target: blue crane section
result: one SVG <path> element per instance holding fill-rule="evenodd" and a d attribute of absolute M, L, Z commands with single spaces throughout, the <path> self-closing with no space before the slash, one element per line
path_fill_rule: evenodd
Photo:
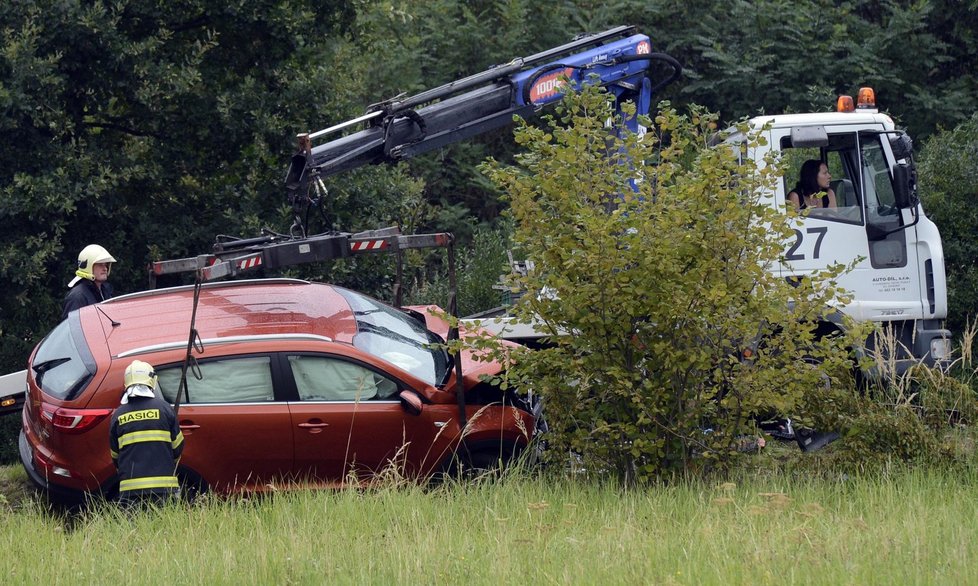
<path fill-rule="evenodd" d="M 682 68 L 676 60 L 666 54 L 653 52 L 649 36 L 634 33 L 634 28 L 624 26 L 576 39 L 569 43 L 528 57 L 515 59 L 508 63 L 409 97 L 397 97 L 372 105 L 363 116 L 316 132 L 298 134 L 299 149 L 292 159 L 286 177 L 287 196 L 293 205 L 304 201 L 311 182 L 348 170 L 371 164 L 393 163 L 511 124 L 514 115 L 525 116 L 561 98 L 563 82 L 579 87 L 584 84 L 598 84 L 615 96 L 618 102 L 633 101 L 639 114 L 647 114 L 654 93 L 679 77 Z M 342 132 L 364 124 L 368 128 L 338 136 Z M 625 123 L 634 131 L 638 123 L 634 117 Z M 316 144 L 325 137 L 333 137 L 328 141 Z"/>

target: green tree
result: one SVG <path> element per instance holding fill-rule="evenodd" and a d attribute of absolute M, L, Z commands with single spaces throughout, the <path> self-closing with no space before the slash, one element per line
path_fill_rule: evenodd
<path fill-rule="evenodd" d="M 854 94 L 860 86 L 874 86 L 880 105 L 920 139 L 935 131 L 939 125 L 952 126 L 970 115 L 978 88 L 978 56 L 974 31 L 978 29 L 978 3 L 943 0 L 759 0 L 691 0 L 684 2 L 625 2 L 618 15 L 619 20 L 637 25 L 652 38 L 656 49 L 668 52 L 685 64 L 683 80 L 665 94 L 680 101 L 701 104 L 729 119 L 765 113 L 832 110 L 837 94 Z"/>
<path fill-rule="evenodd" d="M 56 322 L 77 253 L 86 243 L 102 243 L 118 259 L 112 279 L 120 293 L 144 288 L 147 260 L 203 253 L 218 233 L 252 235 L 263 223 L 289 225 L 279 181 L 292 146 L 288 130 L 349 94 L 351 81 L 341 74 L 322 73 L 338 45 L 328 40 L 330 31 L 341 31 L 352 16 L 349 3 L 334 3 L 325 11 L 318 3 L 265 1 L 233 4 L 200 0 L 162 4 L 147 0 L 110 3 L 78 1 L 7 2 L 0 9 L 0 166 L 0 215 L 6 227 L 0 241 L 0 261 L 3 365 L 21 367 L 31 346 Z"/>
<path fill-rule="evenodd" d="M 833 267 L 794 289 L 766 266 L 776 266 L 793 221 L 764 204 L 764 194 L 776 177 L 776 167 L 739 159 L 739 143 L 717 149 L 707 146 L 717 119 L 696 107 L 683 116 L 666 104 L 643 139 L 631 134 L 609 137 L 606 122 L 614 118 L 611 104 L 601 92 L 592 88 L 567 98 L 543 128 L 520 124 L 515 137 L 524 150 L 514 167 L 491 163 L 484 170 L 506 193 L 515 223 L 515 242 L 537 266 L 527 277 L 512 276 L 513 286 L 539 294 L 523 296 L 514 310 L 522 321 L 534 321 L 548 334 L 552 347 L 534 352 L 517 350 L 507 384 L 525 385 L 543 394 L 553 430 L 550 454 L 576 454 L 585 469 L 630 480 L 652 478 L 668 470 L 729 462 L 740 434 L 749 432 L 756 417 L 784 412 L 804 418 L 831 412 L 816 390 L 849 364 L 844 339 L 816 336 L 815 323 L 832 302 L 847 299 L 830 281 L 843 267 Z M 753 348 L 752 359 L 744 360 L 743 349 Z M 744 146 L 761 139 L 750 136 Z"/>
<path fill-rule="evenodd" d="M 978 223 L 978 208 L 974 205 L 978 197 L 978 115 L 973 115 L 969 120 L 950 130 L 937 133 L 923 145 L 919 165 L 919 190 L 928 214 L 940 228 L 944 247 L 947 277 L 949 310 L 948 327 L 957 334 L 963 333 L 968 322 L 974 323 L 978 315 L 978 267 L 974 264 L 978 254 L 978 244 L 974 236 Z"/>

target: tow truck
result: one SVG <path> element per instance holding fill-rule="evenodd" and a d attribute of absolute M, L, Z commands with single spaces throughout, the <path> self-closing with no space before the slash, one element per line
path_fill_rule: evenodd
<path fill-rule="evenodd" d="M 840 309 L 857 321 L 869 321 L 881 326 L 860 351 L 877 358 L 877 366 L 864 373 L 875 378 L 900 376 L 914 364 L 943 364 L 950 358 L 950 332 L 943 326 L 947 315 L 947 288 L 942 243 L 938 228 L 926 215 L 918 197 L 912 139 L 877 108 L 874 90 L 864 86 L 855 99 L 840 95 L 835 111 L 754 117 L 748 123 L 755 131 L 765 133 L 766 143 L 747 154 L 762 166 L 768 153 L 788 162 L 783 179 L 764 196 L 765 204 L 788 214 L 788 199 L 802 160 L 816 159 L 826 164 L 834 178 L 831 185 L 837 197 L 837 208 L 812 210 L 802 216 L 786 246 L 782 263 L 776 269 L 785 279 L 797 280 L 835 265 L 854 267 L 837 281 L 852 294 L 852 301 Z M 508 124 L 515 115 L 524 116 L 562 98 L 562 84 L 598 83 L 614 96 L 617 105 L 632 100 L 637 113 L 623 122 L 630 131 L 639 131 L 638 115 L 649 114 L 653 95 L 681 75 L 681 65 L 670 56 L 652 51 L 651 40 L 630 27 L 618 27 L 406 98 L 394 98 L 371 106 L 364 115 L 317 132 L 298 134 L 299 147 L 286 173 L 286 190 L 297 216 L 292 231 L 301 230 L 300 213 L 326 195 L 322 179 L 349 169 L 372 164 L 393 163 Z M 505 338 L 527 343 L 542 337 L 530 324 L 518 324 L 505 316 L 505 309 L 481 316 L 481 325 Z M 826 311 L 820 330 L 826 333 L 843 328 L 837 311 Z M 725 142 L 735 145 L 746 138 L 731 129 Z M 368 128 L 316 142 L 363 124 Z"/>

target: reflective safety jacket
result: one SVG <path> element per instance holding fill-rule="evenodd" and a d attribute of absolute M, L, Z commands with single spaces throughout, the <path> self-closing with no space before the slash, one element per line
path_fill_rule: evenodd
<path fill-rule="evenodd" d="M 113 413 L 110 431 L 110 454 L 117 468 L 120 481 L 120 501 L 150 495 L 164 495 L 176 493 L 179 487 L 175 472 L 183 447 L 183 436 L 179 428 L 172 406 L 161 398 L 130 397 L 127 404 L 121 404 Z"/>

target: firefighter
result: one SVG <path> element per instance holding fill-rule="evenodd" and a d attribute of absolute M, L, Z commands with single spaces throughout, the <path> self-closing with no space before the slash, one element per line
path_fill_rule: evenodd
<path fill-rule="evenodd" d="M 63 301 L 62 320 L 66 319 L 69 313 L 73 310 L 111 298 L 113 291 L 111 286 L 107 281 L 112 265 L 116 261 L 106 249 L 99 245 L 92 244 L 85 247 L 79 254 L 75 276 L 68 284 L 69 290 Z"/>
<path fill-rule="evenodd" d="M 120 480 L 120 503 L 126 506 L 143 503 L 162 503 L 179 494 L 179 486 L 175 472 L 183 447 L 183 438 L 172 406 L 163 399 L 158 390 L 157 378 L 152 365 L 135 359 L 126 369 L 124 377 L 124 390 L 120 406 L 113 412 L 110 430 L 110 452 Z"/>

